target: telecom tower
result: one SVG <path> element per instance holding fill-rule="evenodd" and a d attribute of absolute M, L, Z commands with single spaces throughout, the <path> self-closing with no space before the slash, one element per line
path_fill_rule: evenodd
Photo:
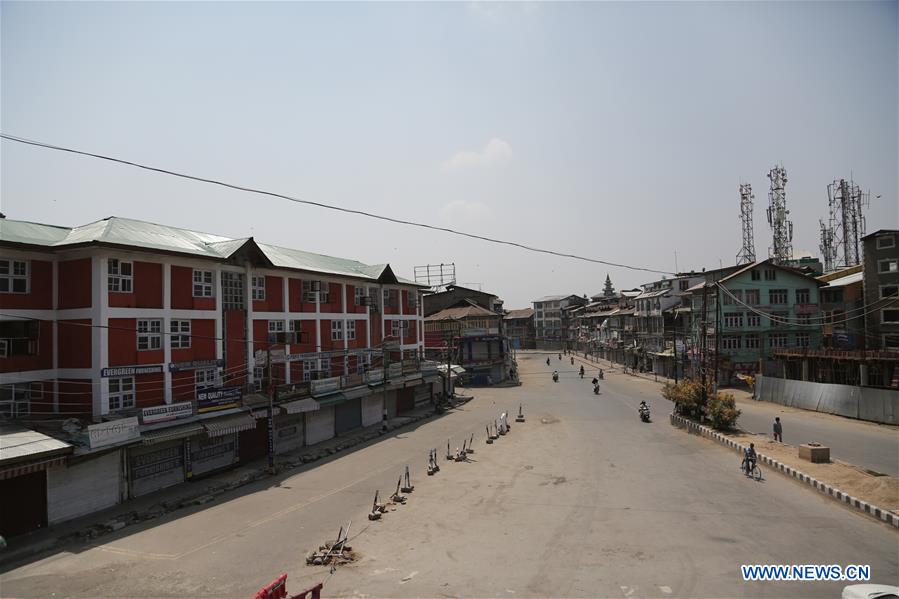
<path fill-rule="evenodd" d="M 791 221 L 787 219 L 789 212 L 786 208 L 785 186 L 787 182 L 786 169 L 781 165 L 776 165 L 767 175 L 770 180 L 769 205 L 767 212 L 768 221 L 773 231 L 773 244 L 769 249 L 769 257 L 773 259 L 775 263 L 783 264 L 792 259 L 792 248 L 793 226 Z"/>
<path fill-rule="evenodd" d="M 861 239 L 865 236 L 865 218 L 862 210 L 869 205 L 869 193 L 863 193 L 857 184 L 850 180 L 839 179 L 828 185 L 829 218 L 827 226 L 821 220 L 821 250 L 824 255 L 825 268 L 826 272 L 861 264 L 863 256 Z"/>
<path fill-rule="evenodd" d="M 740 201 L 740 217 L 742 224 L 742 237 L 743 243 L 742 248 L 736 257 L 736 263 L 740 265 L 753 263 L 756 259 L 753 228 L 753 204 L 754 196 L 752 193 L 751 184 L 747 183 L 739 185 Z"/>

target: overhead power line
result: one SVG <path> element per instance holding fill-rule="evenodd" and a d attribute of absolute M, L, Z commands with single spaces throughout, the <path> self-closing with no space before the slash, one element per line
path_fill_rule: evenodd
<path fill-rule="evenodd" d="M 310 200 L 306 200 L 275 192 L 229 183 L 222 181 L 178 172 L 109 156 L 56 145 L 7 134 L 0 132 L 0 138 L 28 145 L 100 159 L 162 174 L 201 182 L 241 191 L 278 198 L 301 204 L 352 214 L 394 223 L 448 233 L 469 238 L 518 248 L 533 252 L 567 258 L 614 267 L 673 276 L 672 272 L 624 264 L 557 251 L 465 232 L 453 229 L 381 215 L 365 211 L 338 206 Z"/>

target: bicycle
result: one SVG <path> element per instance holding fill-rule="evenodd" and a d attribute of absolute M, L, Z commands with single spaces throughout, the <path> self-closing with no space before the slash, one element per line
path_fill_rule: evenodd
<path fill-rule="evenodd" d="M 762 477 L 761 472 L 756 460 L 753 461 L 751 470 L 747 468 L 747 460 L 748 459 L 744 458 L 741 463 L 741 472 L 746 476 L 753 478 L 757 481 L 760 481 Z"/>

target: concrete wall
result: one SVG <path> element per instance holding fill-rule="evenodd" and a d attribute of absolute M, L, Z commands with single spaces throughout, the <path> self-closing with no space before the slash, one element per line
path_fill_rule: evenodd
<path fill-rule="evenodd" d="M 756 383 L 756 397 L 762 400 L 789 406 L 887 424 L 899 424 L 899 391 L 894 390 L 810 382 L 759 376 Z"/>

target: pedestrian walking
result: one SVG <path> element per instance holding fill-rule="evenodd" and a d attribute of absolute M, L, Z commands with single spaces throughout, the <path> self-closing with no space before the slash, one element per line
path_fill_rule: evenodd
<path fill-rule="evenodd" d="M 782 437 L 782 425 L 779 417 L 776 417 L 773 426 L 773 432 L 774 440 L 779 442 L 783 442 Z"/>

